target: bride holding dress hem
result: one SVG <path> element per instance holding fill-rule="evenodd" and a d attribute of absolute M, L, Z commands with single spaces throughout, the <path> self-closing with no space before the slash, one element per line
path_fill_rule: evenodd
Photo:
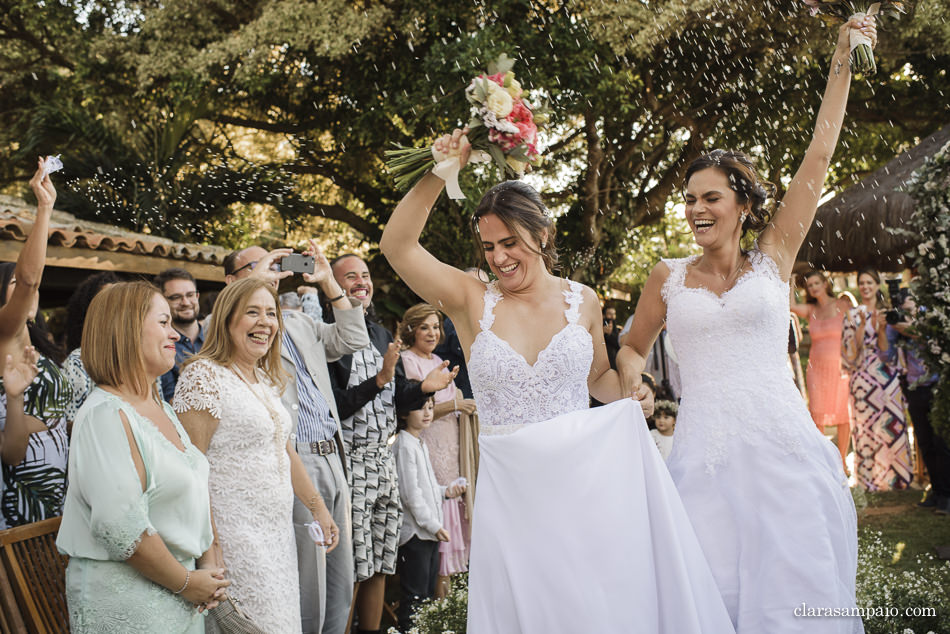
<path fill-rule="evenodd" d="M 470 567 L 468 629 L 472 634 L 514 632 L 638 631 L 664 633 L 735 632 L 667 470 L 647 432 L 642 408 L 652 412 L 652 399 L 645 388 L 636 393 L 640 402 L 622 399 L 618 374 L 609 368 L 599 303 L 592 289 L 549 273 L 556 260 L 554 222 L 535 190 L 520 181 L 501 182 L 486 193 L 472 218 L 473 230 L 496 281 L 486 284 L 436 259 L 418 243 L 428 215 L 445 184 L 430 172 L 400 201 L 383 233 L 380 248 L 402 279 L 427 302 L 444 310 L 454 322 L 466 357 L 482 428 Z M 461 129 L 436 141 L 435 151 L 456 154 L 464 167 L 471 149 Z M 589 397 L 611 404 L 589 411 Z"/>

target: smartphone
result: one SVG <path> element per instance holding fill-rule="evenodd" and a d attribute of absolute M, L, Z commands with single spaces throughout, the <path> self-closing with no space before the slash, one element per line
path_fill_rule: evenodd
<path fill-rule="evenodd" d="M 291 271 L 295 273 L 304 273 L 313 274 L 315 267 L 315 260 L 313 256 L 294 253 L 283 257 L 280 261 L 280 271 Z"/>

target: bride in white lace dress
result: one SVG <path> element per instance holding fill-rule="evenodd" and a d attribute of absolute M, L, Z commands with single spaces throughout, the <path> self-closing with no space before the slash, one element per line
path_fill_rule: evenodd
<path fill-rule="evenodd" d="M 778 210 L 770 217 L 764 206 L 767 195 L 748 158 L 740 153 L 716 150 L 694 161 L 686 170 L 686 216 L 703 254 L 692 258 L 662 261 L 651 273 L 639 301 L 632 327 L 616 360 L 626 385 L 638 386 L 644 360 L 665 321 L 680 363 L 682 395 L 669 467 L 739 634 L 848 633 L 864 631 L 859 617 L 840 616 L 804 618 L 830 610 L 840 614 L 855 607 L 857 544 L 855 508 L 837 450 L 815 427 L 787 364 L 789 277 L 804 236 L 813 221 L 824 178 L 841 128 L 849 90 L 849 30 L 859 28 L 874 39 L 873 18 L 865 24 L 854 19 L 841 29 L 814 137 Z M 757 234 L 757 245 L 750 251 L 740 250 L 740 238 L 745 233 Z"/>
<path fill-rule="evenodd" d="M 534 189 L 518 180 L 499 184 L 484 195 L 472 223 L 489 269 L 498 279 L 488 285 L 436 259 L 418 243 L 429 212 L 444 184 L 430 172 L 400 201 L 379 245 L 395 270 L 422 299 L 445 310 L 455 325 L 465 353 L 482 429 L 469 580 L 468 631 L 473 634 L 610 632 L 729 633 L 734 631 L 709 569 L 665 465 L 648 434 L 640 403 L 620 397 L 619 376 L 609 369 L 599 303 L 592 289 L 549 273 L 556 258 L 553 221 Z M 463 165 L 470 149 L 460 130 L 436 142 L 436 150 L 457 152 Z M 590 396 L 611 405 L 588 410 Z M 652 410 L 652 400 L 642 388 L 643 407 Z"/>

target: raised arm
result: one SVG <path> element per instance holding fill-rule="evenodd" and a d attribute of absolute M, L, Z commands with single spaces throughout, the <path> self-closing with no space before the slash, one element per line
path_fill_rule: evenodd
<path fill-rule="evenodd" d="M 641 374 L 644 370 L 650 349 L 663 327 L 666 316 L 666 305 L 661 292 L 663 286 L 670 272 L 666 264 L 660 262 L 653 269 L 645 284 L 637 305 L 630 330 L 624 338 L 616 359 L 617 368 L 620 376 L 622 392 L 624 396 L 634 395 L 641 386 Z"/>
<path fill-rule="evenodd" d="M 814 134 L 802 162 L 788 188 L 770 224 L 763 232 L 759 239 L 759 248 L 770 255 L 778 265 L 782 279 L 789 279 L 795 258 L 814 219 L 826 176 L 838 139 L 844 118 L 851 80 L 849 60 L 850 50 L 850 30 L 859 29 L 876 42 L 876 32 L 873 16 L 862 19 L 852 19 L 839 29 L 837 45 L 831 61 L 831 66 L 825 91 L 817 117 Z"/>
<path fill-rule="evenodd" d="M 0 308 L 0 341 L 9 339 L 23 328 L 33 303 L 34 296 L 40 285 L 45 262 L 50 219 L 56 198 L 56 191 L 48 175 L 43 174 L 43 159 L 39 159 L 37 170 L 30 181 L 30 185 L 37 199 L 37 212 L 32 229 L 17 259 L 15 271 L 16 283 L 9 301 Z"/>
<path fill-rule="evenodd" d="M 380 249 L 392 267 L 413 291 L 429 303 L 440 308 L 452 316 L 464 310 L 470 299 L 479 298 L 484 291 L 484 285 L 461 271 L 440 261 L 422 247 L 419 240 L 431 210 L 444 187 L 444 181 L 430 172 L 423 177 L 405 196 L 398 204 L 384 230 L 380 245 Z M 458 151 L 463 167 L 471 150 L 461 130 L 456 130 L 451 136 L 444 136 L 435 143 L 436 150 L 441 152 Z"/>

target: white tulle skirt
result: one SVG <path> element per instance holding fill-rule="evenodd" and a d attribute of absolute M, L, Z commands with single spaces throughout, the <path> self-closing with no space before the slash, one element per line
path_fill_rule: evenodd
<path fill-rule="evenodd" d="M 468 631 L 472 634 L 643 632 L 647 634 L 734 633 L 734 628 L 668 471 L 648 431 L 639 405 L 628 399 L 599 408 L 579 411 L 536 424 L 524 425 L 509 434 L 482 434 L 470 567 Z"/>

